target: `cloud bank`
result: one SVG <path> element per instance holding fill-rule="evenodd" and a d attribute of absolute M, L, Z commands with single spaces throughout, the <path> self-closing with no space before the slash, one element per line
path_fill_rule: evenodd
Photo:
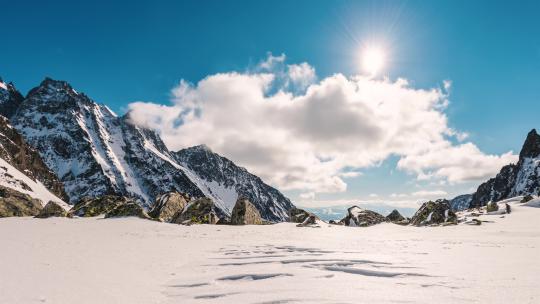
<path fill-rule="evenodd" d="M 172 91 L 173 97 L 170 106 L 147 102 L 136 102 L 129 105 L 130 117 L 136 124 L 158 130 L 168 147 L 175 150 L 204 143 L 216 152 L 247 168 L 271 184 L 285 190 L 297 189 L 306 192 L 305 197 L 312 197 L 314 193 L 345 192 L 347 178 L 358 176 L 363 168 L 376 166 L 392 155 L 399 157 L 397 168 L 415 175 L 419 180 L 436 180 L 454 183 L 484 179 L 495 174 L 502 166 L 516 160 L 516 156 L 511 152 L 500 155 L 485 155 L 473 142 L 465 142 L 468 134 L 451 129 L 444 111 L 449 103 L 450 82 L 444 82 L 440 88 L 424 89 L 415 88 L 405 79 L 392 80 L 337 74 L 318 80 L 314 68 L 307 63 L 286 65 L 286 56 L 270 56 L 252 71 L 211 74 L 194 85 L 183 80 Z"/>

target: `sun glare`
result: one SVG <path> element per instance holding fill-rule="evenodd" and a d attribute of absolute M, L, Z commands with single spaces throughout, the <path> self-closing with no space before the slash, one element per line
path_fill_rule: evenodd
<path fill-rule="evenodd" d="M 365 48 L 362 52 L 362 69 L 366 72 L 373 76 L 377 75 L 381 71 L 384 66 L 385 62 L 385 54 L 383 50 L 379 47 L 370 46 L 372 47 Z"/>

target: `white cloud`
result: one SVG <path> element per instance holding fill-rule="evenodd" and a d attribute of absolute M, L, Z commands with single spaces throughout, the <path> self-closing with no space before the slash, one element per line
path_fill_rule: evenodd
<path fill-rule="evenodd" d="M 315 70 L 306 63 L 284 67 L 285 56 L 269 56 L 255 71 L 222 73 L 208 76 L 194 85 L 183 81 L 172 91 L 174 98 L 171 105 L 164 106 L 153 103 L 137 102 L 129 105 L 131 119 L 138 124 L 159 130 L 169 148 L 175 150 L 203 143 L 215 151 L 233 160 L 282 190 L 298 189 L 308 193 L 334 192 L 345 191 L 347 187 L 344 178 L 355 176 L 363 168 L 376 166 L 391 155 L 399 156 L 398 168 L 414 174 L 420 179 L 447 180 L 452 183 L 485 178 L 496 173 L 501 166 L 517 159 L 511 152 L 500 156 L 483 154 L 472 142 L 453 144 L 450 137 L 465 139 L 460 133 L 450 128 L 444 111 L 448 104 L 449 81 L 443 83 L 444 88 L 422 89 L 413 88 L 404 78 L 394 81 L 357 76 L 347 77 L 339 73 L 316 81 Z M 290 87 L 293 82 L 298 86 L 306 85 L 303 91 L 297 91 Z"/>
<path fill-rule="evenodd" d="M 308 192 L 304 193 L 301 193 L 299 196 L 300 199 L 305 200 L 311 200 L 315 199 L 315 192 Z"/>
<path fill-rule="evenodd" d="M 442 198 L 448 195 L 448 194 L 446 191 L 442 190 L 420 190 L 422 191 L 418 191 L 411 193 L 412 196 L 419 197 L 433 197 Z"/>

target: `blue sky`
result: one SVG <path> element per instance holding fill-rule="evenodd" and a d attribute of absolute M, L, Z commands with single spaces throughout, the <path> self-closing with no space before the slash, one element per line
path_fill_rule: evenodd
<path fill-rule="evenodd" d="M 130 102 L 139 101 L 170 104 L 171 90 L 182 79 L 195 83 L 207 76 L 230 71 L 246 71 L 264 60 L 269 52 L 275 55 L 286 54 L 288 63 L 308 62 L 315 69 L 319 80 L 337 73 L 349 76 L 359 73 L 358 55 L 363 44 L 371 40 L 384 46 L 388 60 L 384 73 L 392 80 L 403 76 L 417 89 L 439 88 L 446 79 L 452 82 L 449 99 L 450 104 L 444 111 L 448 118 L 448 126 L 469 134 L 469 140 L 485 153 L 500 155 L 510 150 L 518 151 L 527 132 L 534 127 L 539 128 L 540 74 L 540 1 L 202 1 L 134 1 L 130 3 L 97 1 L 81 4 L 68 1 L 0 1 L 4 11 L 0 20 L 3 41 L 0 50 L 0 75 L 25 92 L 38 83 L 45 76 L 67 80 L 76 88 L 118 112 L 125 112 Z M 417 182 L 410 175 L 395 169 L 398 157 L 388 157 L 378 166 L 363 169 L 361 177 L 348 179 L 348 190 L 340 193 L 318 194 L 318 198 L 329 200 L 362 198 L 371 193 L 401 193 Z M 471 188 L 475 182 L 441 187 L 451 195 Z M 292 190 L 287 192 L 295 199 L 302 190 Z"/>

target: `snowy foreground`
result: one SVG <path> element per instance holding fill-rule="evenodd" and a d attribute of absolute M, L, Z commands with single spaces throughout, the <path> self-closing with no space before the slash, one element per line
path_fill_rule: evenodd
<path fill-rule="evenodd" d="M 498 215 L 485 215 L 479 219 L 494 221 L 483 225 L 421 228 L 382 224 L 367 229 L 324 225 L 320 228 L 298 228 L 288 223 L 269 226 L 183 226 L 130 218 L 121 219 L 11 218 L 0 219 L 0 303 L 412 303 L 540 303 L 540 290 L 537 285 L 540 274 L 540 209 L 512 203 L 513 213 L 502 218 Z"/>

